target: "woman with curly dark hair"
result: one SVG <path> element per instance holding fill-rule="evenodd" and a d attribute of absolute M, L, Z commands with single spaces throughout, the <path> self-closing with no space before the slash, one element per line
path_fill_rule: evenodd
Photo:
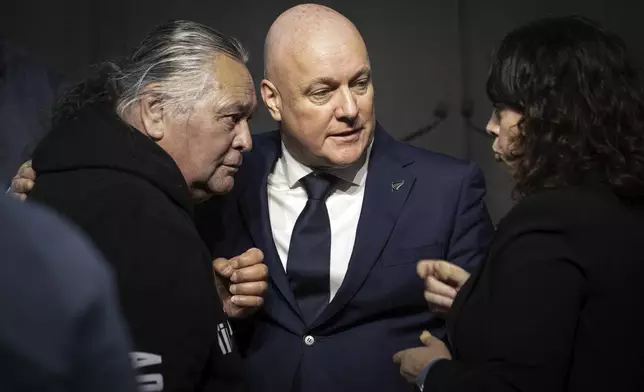
<path fill-rule="evenodd" d="M 497 137 L 493 147 L 496 155 L 509 165 L 516 181 L 516 192 L 520 195 L 529 195 L 543 189 L 576 186 L 592 183 L 604 185 L 620 198 L 637 199 L 644 197 L 644 83 L 639 69 L 634 66 L 621 39 L 587 20 L 577 17 L 543 21 L 512 32 L 506 37 L 498 51 L 487 81 L 487 92 L 495 110 L 488 126 L 488 131 Z"/>
<path fill-rule="evenodd" d="M 495 107 L 487 129 L 495 138 L 493 149 L 497 158 L 509 167 L 516 181 L 517 204 L 501 222 L 485 265 L 472 276 L 445 261 L 421 261 L 417 268 L 426 285 L 425 297 L 434 309 L 450 309 L 447 319 L 451 351 L 441 341 L 425 333 L 421 337 L 425 347 L 396 354 L 404 376 L 412 379 L 420 373 L 426 392 L 463 391 L 644 391 L 644 190 L 644 82 L 620 38 L 582 17 L 545 19 L 514 30 L 503 41 L 494 59 L 487 84 L 488 94 Z"/>

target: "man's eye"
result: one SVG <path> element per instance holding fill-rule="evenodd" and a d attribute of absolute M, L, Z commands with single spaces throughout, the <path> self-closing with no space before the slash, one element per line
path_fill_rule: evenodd
<path fill-rule="evenodd" d="M 231 123 L 236 124 L 240 122 L 243 118 L 244 117 L 238 114 L 232 114 L 234 115 L 229 115 L 225 117 L 226 120 Z"/>
<path fill-rule="evenodd" d="M 368 81 L 366 80 L 360 80 L 355 83 L 355 86 L 361 89 L 363 89 L 367 87 L 368 85 Z"/>
<path fill-rule="evenodd" d="M 326 97 L 329 93 L 331 91 L 327 90 L 318 90 L 311 93 L 311 95 L 315 98 L 322 98 Z"/>

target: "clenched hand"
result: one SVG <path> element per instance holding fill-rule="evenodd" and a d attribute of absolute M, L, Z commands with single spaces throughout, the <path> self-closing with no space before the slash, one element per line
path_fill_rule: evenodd
<path fill-rule="evenodd" d="M 421 260 L 417 265 L 417 272 L 420 277 L 425 283 L 425 287 L 424 296 L 430 308 L 434 311 L 440 313 L 445 313 L 449 311 L 458 292 L 468 279 L 470 275 L 467 271 L 456 265 L 442 260 Z"/>
<path fill-rule="evenodd" d="M 218 258 L 213 261 L 213 268 L 215 275 L 215 281 L 218 293 L 223 303 L 225 311 L 230 318 L 244 318 L 254 313 L 262 306 L 268 285 L 268 268 L 263 262 L 264 255 L 258 248 L 251 248 L 242 254 L 230 259 Z"/>
<path fill-rule="evenodd" d="M 32 162 L 29 160 L 22 164 L 19 169 L 17 173 L 13 178 L 11 182 L 11 187 L 8 194 L 15 198 L 23 201 L 27 199 L 27 194 L 32 190 L 35 184 L 36 177 L 36 173 L 32 167 Z"/>

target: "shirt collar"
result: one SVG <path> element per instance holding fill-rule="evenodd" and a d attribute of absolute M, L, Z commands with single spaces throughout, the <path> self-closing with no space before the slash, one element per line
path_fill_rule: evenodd
<path fill-rule="evenodd" d="M 365 185 L 369 160 L 373 143 L 373 138 L 360 160 L 354 164 L 340 169 L 331 169 L 326 171 L 352 185 L 361 187 Z M 313 172 L 313 169 L 297 161 L 282 142 L 281 144 L 282 156 L 278 165 L 281 165 L 281 170 L 290 189 L 294 187 L 298 184 L 300 179 Z"/>

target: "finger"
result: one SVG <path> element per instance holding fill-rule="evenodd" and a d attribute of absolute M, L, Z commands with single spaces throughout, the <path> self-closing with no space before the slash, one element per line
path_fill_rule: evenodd
<path fill-rule="evenodd" d="M 400 374 L 409 382 L 411 383 L 415 383 L 417 376 L 414 374 L 406 370 L 401 368 Z"/>
<path fill-rule="evenodd" d="M 244 283 L 238 284 L 234 284 L 229 287 L 230 292 L 234 295 L 242 295 L 259 296 L 263 296 L 268 288 L 268 284 L 264 281 L 258 282 Z"/>
<path fill-rule="evenodd" d="M 458 266 L 447 262 L 441 262 L 434 265 L 434 272 L 437 278 L 454 286 L 460 288 L 465 282 L 469 277 L 470 274 L 466 271 Z"/>
<path fill-rule="evenodd" d="M 34 188 L 35 182 L 29 179 L 14 177 L 11 184 L 11 192 L 18 194 L 25 194 L 29 192 Z"/>
<path fill-rule="evenodd" d="M 425 291 L 431 292 L 439 295 L 451 298 L 455 298 L 457 294 L 457 290 L 453 287 L 438 279 L 432 276 L 425 279 Z"/>
<path fill-rule="evenodd" d="M 417 273 L 420 278 L 424 280 L 425 279 L 430 275 L 433 269 L 433 264 L 437 261 L 433 260 L 420 260 L 417 264 Z"/>
<path fill-rule="evenodd" d="M 230 300 L 237 306 L 243 308 L 256 308 L 262 306 L 264 301 L 263 297 L 255 296 L 238 295 L 234 295 Z"/>
<path fill-rule="evenodd" d="M 235 283 L 255 282 L 260 281 L 265 281 L 268 276 L 268 267 L 264 264 L 257 264 L 250 266 L 235 270 L 231 276 L 231 281 Z"/>
<path fill-rule="evenodd" d="M 214 271 L 219 275 L 225 277 L 226 279 L 230 278 L 235 271 L 231 264 L 230 260 L 223 258 L 216 258 L 212 263 Z"/>
<path fill-rule="evenodd" d="M 26 200 L 27 196 L 26 194 L 22 193 L 15 193 L 10 189 L 6 194 L 11 198 L 22 201 Z"/>
<path fill-rule="evenodd" d="M 397 364 L 400 364 L 402 360 L 403 355 L 405 350 L 401 351 L 400 351 L 394 354 L 393 358 L 393 362 Z"/>
<path fill-rule="evenodd" d="M 421 342 L 426 346 L 428 346 L 430 345 L 433 338 L 433 337 L 430 332 L 425 330 L 421 333 L 420 338 Z"/>
<path fill-rule="evenodd" d="M 220 277 L 219 276 L 215 274 L 214 281 L 217 293 L 218 293 L 220 299 L 224 302 L 225 302 L 230 299 L 231 295 L 229 290 L 228 289 L 228 285 L 222 282 Z"/>
<path fill-rule="evenodd" d="M 258 264 L 263 262 L 264 258 L 263 252 L 256 248 L 252 248 L 237 257 L 233 258 L 233 268 L 242 268 Z"/>
<path fill-rule="evenodd" d="M 442 310 L 449 310 L 453 304 L 453 299 L 425 291 L 423 296 L 430 306 L 438 308 Z"/>
<path fill-rule="evenodd" d="M 399 372 L 402 377 L 409 382 L 415 382 L 416 378 L 416 376 L 410 368 L 411 364 L 407 361 L 406 361 L 405 357 L 402 357 L 400 363 L 400 367 Z"/>
<path fill-rule="evenodd" d="M 34 169 L 33 169 L 31 165 L 31 161 L 27 161 L 20 167 L 17 173 L 17 177 L 33 180 L 35 181 L 36 179 L 36 173 Z"/>

